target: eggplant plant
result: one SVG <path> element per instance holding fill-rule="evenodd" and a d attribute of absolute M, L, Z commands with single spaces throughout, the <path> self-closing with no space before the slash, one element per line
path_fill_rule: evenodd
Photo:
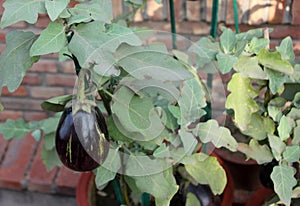
<path fill-rule="evenodd" d="M 295 56 L 293 50 L 293 43 L 290 37 L 285 37 L 275 49 L 269 49 L 270 39 L 267 37 L 271 29 L 264 29 L 260 28 L 236 34 L 230 29 L 224 28 L 218 41 L 207 38 L 197 42 L 199 48 L 205 48 L 209 45 L 209 50 L 201 49 L 200 53 L 195 46 L 191 51 L 199 55 L 205 52 L 207 57 L 203 59 L 203 55 L 197 57 L 198 67 L 205 69 L 206 65 L 213 64 L 222 74 L 233 73 L 227 87 L 229 94 L 227 97 L 225 105 L 236 126 L 239 130 L 248 140 L 248 142 L 239 142 L 237 150 L 242 152 L 262 166 L 260 177 L 264 185 L 273 189 L 279 197 L 280 201 L 286 205 L 290 205 L 292 198 L 300 198 L 299 191 L 300 182 L 299 173 L 300 151 L 300 138 L 299 127 L 300 113 L 299 100 L 300 94 L 299 90 L 300 76 L 300 65 L 295 62 Z"/>
<path fill-rule="evenodd" d="M 6 35 L 6 48 L 0 56 L 0 88 L 6 86 L 11 93 L 18 88 L 28 69 L 45 54 L 58 53 L 62 61 L 72 58 L 78 78 L 73 94 L 55 97 L 41 103 L 42 108 L 57 113 L 54 117 L 37 122 L 25 122 L 21 119 L 15 121 L 9 120 L 0 125 L 0 130 L 5 139 L 21 138 L 30 131 L 37 140 L 44 138 L 42 157 L 48 169 L 62 163 L 69 168 L 78 171 L 86 171 L 93 170 L 96 174 L 96 186 L 101 190 L 111 181 L 119 181 L 124 196 L 122 204 L 130 205 L 136 199 L 132 198 L 147 193 L 154 197 L 156 205 L 168 205 L 179 188 L 174 175 L 179 169 L 192 184 L 207 184 L 215 195 L 222 193 L 227 182 L 225 171 L 215 157 L 211 156 L 200 149 L 211 143 L 217 148 L 224 147 L 236 152 L 238 145 L 227 128 L 219 126 L 216 120 L 203 121 L 206 105 L 209 98 L 204 84 L 197 74 L 197 70 L 187 60 L 187 54 L 176 51 L 170 53 L 162 42 L 147 43 L 153 32 L 144 28 L 129 28 L 120 17 L 112 18 L 112 0 L 71 1 L 67 0 L 44 0 L 40 1 L 30 0 L 8 0 L 3 3 L 4 11 L 1 21 L 0 27 L 4 28 L 22 20 L 32 25 L 38 20 L 39 14 L 47 14 L 51 20 L 48 26 L 39 35 L 31 31 L 13 30 Z M 126 4 L 132 7 L 132 12 L 142 7 L 145 1 L 127 0 Z M 187 201 L 195 201 L 194 196 L 188 194 Z M 130 13 L 122 16 L 128 18 Z M 76 2 L 74 7 L 69 5 Z M 129 195 L 128 188 L 133 195 Z"/>

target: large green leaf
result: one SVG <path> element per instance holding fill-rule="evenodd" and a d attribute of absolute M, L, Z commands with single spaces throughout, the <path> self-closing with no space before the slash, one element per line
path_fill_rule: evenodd
<path fill-rule="evenodd" d="M 286 205 L 290 205 L 291 200 L 292 192 L 293 187 L 297 184 L 297 182 L 294 176 L 294 168 L 290 166 L 284 165 L 274 166 L 272 173 L 271 174 L 271 178 L 274 184 L 274 189 L 277 194 L 282 202 Z"/>
<path fill-rule="evenodd" d="M 47 171 L 51 171 L 54 167 L 59 166 L 63 165 L 62 164 L 58 156 L 57 152 L 55 148 L 50 149 L 52 150 L 47 150 L 44 145 L 42 150 L 41 155 L 43 162 L 46 167 Z"/>
<path fill-rule="evenodd" d="M 35 41 L 30 50 L 30 55 L 32 56 L 36 56 L 46 54 L 59 52 L 67 43 L 64 27 L 61 23 L 51 22 L 50 22 L 48 26 L 41 34 L 37 40 Z"/>
<path fill-rule="evenodd" d="M 276 50 L 279 51 L 283 59 L 289 61 L 294 61 L 295 57 L 293 43 L 291 37 L 287 37 L 283 39 L 278 47 L 276 47 Z"/>
<path fill-rule="evenodd" d="M 298 125 L 298 126 L 294 128 L 294 133 L 292 141 L 293 146 L 294 145 L 299 145 L 300 143 L 300 125 Z"/>
<path fill-rule="evenodd" d="M 224 147 L 232 151 L 236 151 L 238 145 L 234 137 L 230 135 L 230 131 L 226 128 L 224 127 L 220 127 L 217 122 L 218 121 L 212 120 L 208 120 L 207 122 L 199 123 L 198 123 L 196 127 L 193 131 L 194 135 L 199 136 L 200 140 L 204 143 L 212 142 L 217 148 Z"/>
<path fill-rule="evenodd" d="M 286 81 L 286 78 L 283 78 L 282 73 L 275 71 L 271 69 L 266 68 L 265 71 L 266 75 L 267 74 L 269 81 L 269 87 L 272 93 L 275 94 L 281 90 L 283 86 Z"/>
<path fill-rule="evenodd" d="M 1 28 L 3 28 L 20 21 L 25 21 L 31 24 L 33 24 L 37 21 L 39 12 L 40 13 L 44 13 L 46 12 L 45 7 L 45 0 L 8 0 L 4 2 L 3 6 L 5 9 L 1 20 L 0 27 Z"/>
<path fill-rule="evenodd" d="M 0 91 L 3 86 L 7 86 L 8 90 L 11 92 L 15 91 L 21 83 L 27 69 L 31 67 L 33 63 L 37 61 L 40 57 L 30 57 L 29 50 L 31 46 L 37 37 L 34 33 L 30 32 L 17 31 L 13 31 L 8 33 L 6 37 L 7 43 L 7 48 L 3 52 L 0 57 Z"/>
<path fill-rule="evenodd" d="M 164 206 L 169 206 L 170 202 L 172 198 L 176 193 L 178 189 L 178 186 L 172 172 L 172 168 L 169 168 L 159 173 L 151 175 L 140 176 L 138 177 L 132 177 L 135 181 L 137 187 L 140 191 L 148 193 L 155 197 L 155 205 Z"/>
<path fill-rule="evenodd" d="M 286 60 L 282 59 L 281 54 L 277 51 L 273 52 L 273 51 L 271 52 L 266 49 L 262 49 L 258 55 L 257 58 L 258 56 L 259 63 L 266 67 L 266 68 L 286 74 L 290 75 L 292 74 L 294 70 L 291 64 Z"/>
<path fill-rule="evenodd" d="M 230 29 L 224 28 L 224 30 L 220 37 L 220 45 L 222 49 L 225 54 L 230 54 L 233 50 L 235 46 L 236 40 L 236 38 L 234 32 Z"/>
<path fill-rule="evenodd" d="M 184 149 L 186 154 L 190 154 L 189 155 L 193 153 L 198 142 L 197 140 L 192 133 L 188 132 L 184 130 L 179 130 L 179 135 L 181 140 L 183 144 Z"/>
<path fill-rule="evenodd" d="M 294 145 L 290 146 L 286 146 L 286 148 L 284 152 L 283 151 L 283 156 L 284 160 L 288 161 L 289 162 L 295 162 L 299 161 L 300 157 L 300 146 L 298 145 Z"/>
<path fill-rule="evenodd" d="M 276 160 L 279 161 L 281 160 L 281 156 L 286 147 L 285 143 L 281 141 L 282 140 L 278 137 L 274 135 L 268 135 L 268 138 L 272 152 Z"/>
<path fill-rule="evenodd" d="M 290 137 L 290 133 L 292 129 L 292 128 L 288 119 L 288 117 L 284 116 L 282 116 L 282 118 L 280 120 L 278 128 L 279 137 L 283 140 L 285 140 Z"/>
<path fill-rule="evenodd" d="M 181 94 L 178 100 L 178 104 L 180 109 L 182 122 L 181 123 L 182 126 L 188 126 L 188 125 L 196 120 L 201 118 L 205 113 L 205 112 L 202 108 L 206 107 L 205 94 L 199 82 L 194 79 L 190 79 L 190 80 L 185 81 L 184 85 L 182 89 Z"/>
<path fill-rule="evenodd" d="M 103 187 L 105 185 L 110 181 L 114 179 L 117 173 L 121 167 L 121 161 L 119 151 L 120 150 L 116 149 L 110 148 L 108 155 L 105 161 L 101 166 L 97 168 L 96 179 L 95 178 L 96 186 L 99 188 Z"/>
<path fill-rule="evenodd" d="M 247 129 L 249 123 L 250 123 L 251 119 L 251 115 L 258 110 L 258 106 L 254 99 L 258 94 L 258 93 L 251 85 L 251 79 L 242 77 L 240 73 L 235 73 L 232 77 L 232 78 L 228 85 L 228 90 L 232 92 L 231 93 L 227 98 L 226 103 L 226 108 L 230 109 L 230 108 L 234 110 L 235 114 L 234 118 L 238 126 L 242 131 Z"/>
<path fill-rule="evenodd" d="M 248 145 L 243 143 L 239 143 L 238 150 L 242 152 L 248 156 L 249 157 L 257 161 L 258 164 L 262 164 L 267 163 L 272 161 L 273 157 L 273 156 L 268 146 L 266 145 L 260 145 L 257 140 L 253 139 L 251 139 Z"/>
<path fill-rule="evenodd" d="M 238 60 L 237 64 L 234 65 L 234 69 L 242 74 L 241 75 L 241 76 L 246 77 L 248 77 L 256 79 L 266 79 L 267 77 L 266 73 L 263 70 L 258 63 L 258 60 L 256 56 L 250 57 L 252 56 L 240 56 L 238 59 Z"/>
<path fill-rule="evenodd" d="M 222 73 L 223 74 L 228 73 L 234 66 L 238 61 L 238 59 L 237 57 L 232 55 L 226 54 L 219 52 L 216 56 L 218 62 L 218 66 L 220 70 Z"/>
<path fill-rule="evenodd" d="M 152 103 L 151 99 L 147 98 L 146 96 L 142 97 L 135 95 L 128 87 L 122 86 L 114 95 L 112 109 L 113 112 L 117 117 L 120 122 L 127 131 L 132 132 L 138 132 L 144 135 L 140 140 L 142 141 L 151 140 L 159 136 L 162 131 L 163 131 L 164 127 L 160 118 L 158 114 L 155 112 L 153 103 Z"/>
<path fill-rule="evenodd" d="M 225 171 L 215 157 L 209 156 L 203 158 L 203 154 L 199 153 L 196 153 L 192 155 L 194 161 L 191 162 L 191 164 L 187 163 L 185 165 L 186 170 L 198 183 L 203 184 L 208 184 L 215 195 L 220 194 L 222 193 L 226 185 L 227 181 L 227 179 Z"/>
<path fill-rule="evenodd" d="M 74 8 L 68 9 L 71 14 L 71 18 L 70 18 L 68 23 L 71 24 L 85 22 L 89 22 L 93 20 L 96 21 L 102 21 L 106 23 L 110 23 L 112 19 L 112 3 L 111 1 L 97 0 L 91 0 L 93 1 L 88 1 L 83 3 L 77 4 Z"/>
<path fill-rule="evenodd" d="M 0 125 L 0 133 L 4 135 L 4 139 L 17 138 L 22 138 L 28 133 L 32 131 L 32 130 L 28 124 L 22 119 L 19 119 L 15 121 L 10 119 L 8 119 L 5 123 L 1 124 Z"/>
<path fill-rule="evenodd" d="M 68 5 L 70 1 L 68 0 L 45 0 L 45 7 L 49 16 L 49 18 L 52 20 L 50 21 L 55 21 L 58 17 Z"/>
<path fill-rule="evenodd" d="M 263 38 L 258 38 L 254 37 L 250 42 L 248 49 L 250 53 L 258 54 L 259 53 L 261 49 L 266 48 L 267 45 L 269 45 L 269 41 L 271 40 Z"/>
<path fill-rule="evenodd" d="M 206 64 L 210 62 L 211 60 L 215 59 L 216 54 L 219 52 L 219 45 L 217 42 L 213 42 L 213 40 L 209 38 L 205 37 L 204 37 L 190 47 L 188 51 L 191 52 L 195 53 L 197 55 L 196 58 L 197 66 L 201 68 L 202 67 Z M 212 72 L 214 72 L 217 70 L 214 67 Z"/>

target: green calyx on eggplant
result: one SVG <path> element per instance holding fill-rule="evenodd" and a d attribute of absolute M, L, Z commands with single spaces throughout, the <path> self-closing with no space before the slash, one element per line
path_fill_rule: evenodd
<path fill-rule="evenodd" d="M 72 107 L 65 109 L 60 119 L 56 134 L 55 144 L 58 155 L 63 164 L 70 169 L 77 171 L 90 171 L 96 168 L 105 161 L 108 153 L 109 148 L 109 144 L 108 139 L 109 137 L 107 128 L 104 117 L 98 107 L 91 107 L 91 114 L 81 110 L 77 111 L 73 116 L 72 111 Z"/>

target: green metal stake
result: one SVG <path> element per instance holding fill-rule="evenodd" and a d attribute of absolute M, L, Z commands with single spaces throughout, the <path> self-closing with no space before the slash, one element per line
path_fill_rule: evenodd
<path fill-rule="evenodd" d="M 238 15 L 238 11 L 237 0 L 235 0 L 233 1 L 234 15 L 234 20 L 235 26 L 236 34 L 239 33 L 239 28 Z"/>
<path fill-rule="evenodd" d="M 215 38 L 217 37 L 218 19 L 218 7 L 219 2 L 218 0 L 214 0 L 213 2 L 212 13 L 211 27 L 210 34 L 213 38 Z M 208 74 L 207 77 L 207 86 L 211 92 L 213 85 L 213 74 Z M 207 102 L 206 112 L 207 112 L 206 116 L 206 120 L 211 119 L 212 114 L 211 107 L 211 102 Z"/>
<path fill-rule="evenodd" d="M 169 0 L 170 16 L 171 27 L 172 37 L 172 45 L 173 49 L 177 49 L 177 45 L 176 30 L 176 22 L 175 17 L 174 2 L 173 0 Z"/>

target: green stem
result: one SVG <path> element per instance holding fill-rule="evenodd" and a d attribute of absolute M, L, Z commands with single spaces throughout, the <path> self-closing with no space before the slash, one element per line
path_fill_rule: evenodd
<path fill-rule="evenodd" d="M 177 49 L 177 45 L 176 32 L 176 24 L 175 15 L 174 4 L 174 0 L 169 0 L 170 14 L 171 27 L 172 37 L 172 45 L 173 49 Z"/>

